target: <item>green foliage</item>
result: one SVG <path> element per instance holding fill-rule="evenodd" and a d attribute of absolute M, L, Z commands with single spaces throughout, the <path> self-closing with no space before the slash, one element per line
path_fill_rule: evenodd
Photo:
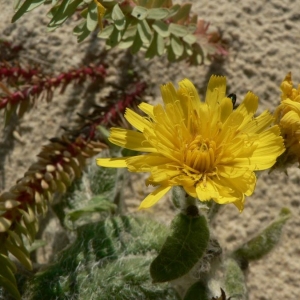
<path fill-rule="evenodd" d="M 207 285 L 202 283 L 198 281 L 190 287 L 184 297 L 184 300 L 210 300 L 210 298 L 208 296 L 208 292 Z"/>
<path fill-rule="evenodd" d="M 245 281 L 245 277 L 243 272 L 240 267 L 237 261 L 231 258 L 228 258 L 224 263 L 225 272 L 224 273 L 224 283 L 226 291 L 229 296 L 235 296 L 239 299 L 242 300 L 246 300 L 247 298 L 247 289 Z"/>
<path fill-rule="evenodd" d="M 239 260 L 246 260 L 250 261 L 259 259 L 268 253 L 276 246 L 280 239 L 282 229 L 284 225 L 290 216 L 290 212 L 287 208 L 283 208 L 280 213 L 276 220 L 275 220 L 258 235 L 246 243 L 241 247 L 234 252 L 233 256 Z"/>
<path fill-rule="evenodd" d="M 74 243 L 57 257 L 55 263 L 29 281 L 29 287 L 25 294 L 23 299 L 81 299 L 101 299 L 106 300 L 121 299 L 173 299 L 179 299 L 175 292 L 166 285 L 152 285 L 149 273 L 149 266 L 162 244 L 168 232 L 166 227 L 150 220 L 127 217 L 114 217 L 97 223 L 84 225 L 77 229 L 78 237 Z"/>
<path fill-rule="evenodd" d="M 144 1 L 90 0 L 59 0 L 55 1 L 37 0 L 27 0 L 20 4 L 16 5 L 16 12 L 12 19 L 12 23 L 16 21 L 24 14 L 32 10 L 42 4 L 53 5 L 48 14 L 50 18 L 48 25 L 48 30 L 53 30 L 60 26 L 73 15 L 79 11 L 83 20 L 74 28 L 73 33 L 77 36 L 78 42 L 82 41 L 93 31 L 97 28 L 101 28 L 98 37 L 106 40 L 106 45 L 108 49 L 112 48 L 118 45 L 121 49 L 125 49 L 129 48 L 133 55 L 141 50 L 146 51 L 145 57 L 150 59 L 156 56 L 160 56 L 166 53 L 169 60 L 174 61 L 187 60 L 192 64 L 201 64 L 207 59 L 216 54 L 226 54 L 226 50 L 223 47 L 221 37 L 218 32 L 214 32 L 213 38 L 215 39 L 211 40 L 212 35 L 207 33 L 208 26 L 204 26 L 204 21 L 199 21 L 196 15 L 191 16 L 191 3 L 173 5 L 171 1 L 165 0 L 158 1 L 154 0 Z"/>
<path fill-rule="evenodd" d="M 172 222 L 172 232 L 164 244 L 157 258 L 151 264 L 150 272 L 154 282 L 164 282 L 173 280 L 186 274 L 201 258 L 204 254 L 209 242 L 209 231 L 206 219 L 204 216 L 190 217 L 180 213 Z"/>

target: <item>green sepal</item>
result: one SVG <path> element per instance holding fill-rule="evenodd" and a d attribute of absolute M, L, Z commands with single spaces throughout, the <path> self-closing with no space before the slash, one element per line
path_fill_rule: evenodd
<path fill-rule="evenodd" d="M 189 288 L 184 297 L 183 300 L 211 300 L 211 299 L 208 295 L 208 290 L 206 285 L 199 281 L 195 283 Z"/>
<path fill-rule="evenodd" d="M 20 7 L 20 1 L 15 2 L 15 6 L 18 10 L 14 15 L 11 22 L 13 23 L 16 21 L 26 13 L 34 9 L 44 3 L 47 0 L 26 0 Z"/>
<path fill-rule="evenodd" d="M 290 210 L 286 208 L 283 208 L 280 213 L 278 217 L 257 236 L 252 239 L 246 243 L 240 248 L 233 252 L 233 257 L 239 260 L 246 260 L 250 261 L 257 260 L 261 258 L 272 250 L 280 240 L 281 232 L 284 225 L 290 216 Z"/>
<path fill-rule="evenodd" d="M 173 280 L 182 276 L 189 272 L 192 268 L 202 257 L 207 247 L 209 240 L 209 230 L 205 216 L 190 217 L 181 213 L 172 221 L 172 232 L 170 236 L 168 236 L 159 254 L 152 263 L 150 267 L 150 272 L 154 283 L 159 282 L 164 282 Z"/>

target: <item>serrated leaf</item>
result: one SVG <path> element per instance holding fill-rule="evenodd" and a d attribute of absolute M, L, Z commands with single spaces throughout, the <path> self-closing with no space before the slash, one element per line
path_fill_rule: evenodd
<path fill-rule="evenodd" d="M 143 43 L 141 39 L 139 34 L 138 33 L 135 37 L 133 44 L 130 50 L 131 50 L 132 55 L 133 54 L 137 53 L 140 49 L 142 47 Z"/>
<path fill-rule="evenodd" d="M 135 6 L 132 11 L 131 15 L 134 17 L 139 20 L 143 20 L 147 17 L 148 13 L 148 10 L 146 8 L 139 6 Z"/>
<path fill-rule="evenodd" d="M 281 211 L 279 216 L 257 236 L 252 239 L 246 243 L 241 247 L 235 251 L 232 256 L 238 259 L 245 259 L 249 261 L 255 260 L 259 259 L 268 253 L 276 246 L 280 239 L 282 229 L 284 225 L 290 216 L 290 212 L 287 208 L 283 208 Z"/>
<path fill-rule="evenodd" d="M 152 32 L 146 20 L 141 20 L 137 25 L 137 30 L 143 43 L 146 44 L 150 43 L 152 35 Z"/>
<path fill-rule="evenodd" d="M 184 22 L 189 16 L 192 5 L 191 3 L 186 3 L 182 5 L 181 5 L 180 9 L 177 12 L 172 18 L 173 22 L 177 23 L 180 22 Z"/>
<path fill-rule="evenodd" d="M 90 3 L 88 9 L 87 20 L 86 24 L 88 30 L 91 31 L 95 30 L 98 24 L 98 11 L 96 3 L 94 1 Z"/>
<path fill-rule="evenodd" d="M 81 3 L 82 0 L 73 0 L 75 1 L 69 0 L 63 0 L 63 1 L 59 6 L 59 8 L 53 17 L 50 21 L 48 25 L 49 28 L 55 28 L 61 25 L 70 17 L 74 14 L 77 8 Z"/>
<path fill-rule="evenodd" d="M 183 37 L 187 35 L 188 33 L 188 28 L 185 26 L 172 23 L 169 26 L 169 32 L 175 36 L 179 37 Z"/>
<path fill-rule="evenodd" d="M 184 48 L 184 47 L 181 40 L 177 37 L 172 35 L 171 38 L 171 42 L 170 44 L 174 53 L 177 57 L 179 57 L 183 54 Z"/>
<path fill-rule="evenodd" d="M 198 262 L 205 253 L 209 240 L 209 231 L 207 222 L 204 216 L 190 217 L 180 213 L 172 222 L 172 233 L 166 240 L 159 254 L 152 263 L 150 267 L 150 272 L 154 283 L 159 282 L 164 282 L 173 280 L 182 276 L 189 272 L 194 265 Z"/>
<path fill-rule="evenodd" d="M 165 38 L 166 36 L 167 38 L 170 34 L 169 30 L 168 29 L 168 25 L 165 23 L 159 20 L 157 20 L 153 23 L 152 27 L 158 34 Z"/>
<path fill-rule="evenodd" d="M 32 10 L 44 3 L 47 0 L 27 0 L 20 6 L 20 2 L 14 4 L 18 7 L 21 6 L 20 7 L 17 12 L 14 15 L 11 22 L 13 23 L 19 19 L 23 14 Z"/>
<path fill-rule="evenodd" d="M 110 25 L 106 26 L 100 33 L 99 31 L 98 37 L 101 38 L 106 39 L 110 37 L 114 29 L 114 25 Z"/>
<path fill-rule="evenodd" d="M 194 44 L 197 40 L 196 36 L 192 34 L 187 34 L 187 35 L 183 37 L 183 41 L 190 45 Z"/>
<path fill-rule="evenodd" d="M 201 282 L 198 281 L 189 288 L 184 297 L 183 300 L 211 300 L 211 297 L 208 296 L 208 291 L 209 293 L 207 286 Z"/>
<path fill-rule="evenodd" d="M 161 20 L 168 16 L 169 14 L 169 10 L 165 8 L 151 8 L 153 9 L 149 9 L 148 12 L 147 19 L 160 20 Z"/>

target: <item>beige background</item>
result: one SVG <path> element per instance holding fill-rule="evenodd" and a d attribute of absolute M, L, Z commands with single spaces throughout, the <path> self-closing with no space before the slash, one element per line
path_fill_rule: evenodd
<path fill-rule="evenodd" d="M 44 6 L 22 17 L 16 24 L 9 24 L 13 14 L 11 0 L 2 0 L 0 4 L 0 37 L 22 44 L 25 50 L 21 53 L 22 61 L 31 65 L 39 63 L 50 72 L 55 73 L 95 61 L 103 61 L 109 65 L 108 85 L 118 83 L 120 76 L 126 76 L 128 69 L 135 71 L 149 84 L 147 101 L 160 101 L 159 85 L 168 81 L 177 82 L 185 77 L 193 81 L 203 95 L 210 74 L 227 75 L 228 93 L 237 93 L 238 103 L 249 89 L 259 96 L 261 105 L 259 111 L 266 109 L 273 110 L 280 100 L 279 86 L 288 71 L 292 71 L 294 83 L 300 82 L 300 21 L 299 2 L 290 0 L 254 1 L 249 0 L 239 1 L 192 1 L 194 5 L 193 12 L 221 29 L 230 40 L 231 46 L 229 55 L 224 63 L 217 62 L 207 66 L 190 67 L 184 63 L 171 64 L 164 58 L 157 58 L 146 62 L 141 55 L 132 58 L 128 53 L 114 49 L 106 55 L 103 50 L 103 43 L 92 37 L 78 45 L 72 33 L 74 22 L 69 22 L 54 32 L 48 34 L 46 28 L 47 21 Z M 300 171 L 296 167 L 290 169 L 288 178 L 284 173 L 260 174 L 255 194 L 247 199 L 244 212 L 240 214 L 234 206 L 229 205 L 223 208 L 215 222 L 215 233 L 224 249 L 231 250 L 266 226 L 279 212 L 283 206 L 289 207 L 294 215 L 285 228 L 280 245 L 274 251 L 259 262 L 251 263 L 248 274 L 249 300 L 284 299 L 298 299 L 300 292 L 300 252 L 299 248 L 300 240 L 299 193 Z M 26 114 L 24 118 L 0 132 L 0 191 L 9 188 L 32 164 L 41 147 L 48 139 L 61 133 L 60 125 L 71 126 L 77 112 L 86 112 L 92 103 L 99 103 L 101 98 L 107 94 L 110 88 L 99 87 L 94 94 L 87 92 L 87 86 L 74 88 L 70 86 L 64 95 L 55 94 L 51 104 L 47 104 L 43 101 L 38 101 L 36 107 Z M 170 219 L 176 213 L 170 209 L 171 204 L 165 198 L 152 211 L 162 220 Z M 137 183 L 135 194 L 127 195 L 130 209 L 134 210 L 143 196 L 143 184 Z M 13 136 L 13 131 L 17 131 L 23 140 L 16 140 Z"/>

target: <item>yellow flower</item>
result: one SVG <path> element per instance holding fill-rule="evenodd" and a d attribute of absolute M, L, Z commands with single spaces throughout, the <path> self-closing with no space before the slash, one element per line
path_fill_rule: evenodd
<path fill-rule="evenodd" d="M 187 79 L 180 82 L 177 92 L 171 83 L 162 86 L 161 90 L 164 106 L 160 105 L 153 106 L 145 103 L 140 104 L 139 108 L 148 116 L 144 118 L 128 108 L 124 116 L 138 131 L 116 128 L 112 128 L 109 140 L 113 143 L 125 148 L 148 153 L 143 155 L 120 158 L 104 158 L 96 160 L 99 166 L 110 167 L 127 167 L 130 172 L 151 172 L 146 183 L 159 187 L 142 201 L 140 209 L 151 207 L 174 186 L 182 186 L 189 195 L 203 201 L 213 200 L 220 204 L 233 203 L 242 211 L 245 197 L 253 193 L 256 182 L 256 177 L 253 171 L 266 169 L 272 167 L 278 156 L 285 150 L 278 126 L 269 127 L 274 118 L 266 111 L 256 118 L 253 117 L 258 107 L 258 98 L 249 91 L 243 101 L 235 111 L 231 99 L 226 97 L 226 77 L 212 76 L 208 85 L 205 102 L 201 102 L 194 85 Z"/>
<path fill-rule="evenodd" d="M 282 83 L 281 86 L 282 93 L 281 98 L 281 103 L 276 110 L 274 114 L 275 116 L 275 122 L 279 125 L 281 132 L 282 137 L 283 135 L 286 150 L 283 154 L 278 160 L 277 167 L 285 167 L 289 164 L 297 162 L 300 164 L 300 85 L 298 85 L 298 89 L 293 88 L 293 84 L 292 80 L 291 73 L 288 73 Z"/>

